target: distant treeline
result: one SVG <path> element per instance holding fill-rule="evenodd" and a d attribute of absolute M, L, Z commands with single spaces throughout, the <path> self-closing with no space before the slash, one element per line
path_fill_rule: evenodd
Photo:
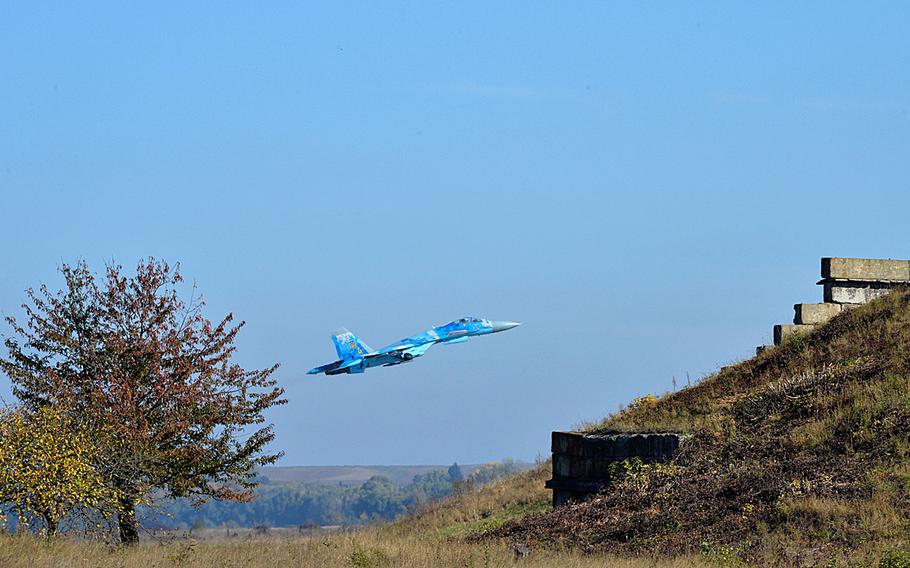
<path fill-rule="evenodd" d="M 522 464 L 509 460 L 484 465 L 466 477 L 457 463 L 449 468 L 418 475 L 407 485 L 398 485 L 381 476 L 374 476 L 362 484 L 354 486 L 284 482 L 272 482 L 263 477 L 253 502 L 221 501 L 212 500 L 197 506 L 187 499 L 172 500 L 141 511 L 144 525 L 167 528 L 238 527 L 286 527 L 360 524 L 375 520 L 390 520 L 439 498 L 498 480 L 527 468 Z"/>

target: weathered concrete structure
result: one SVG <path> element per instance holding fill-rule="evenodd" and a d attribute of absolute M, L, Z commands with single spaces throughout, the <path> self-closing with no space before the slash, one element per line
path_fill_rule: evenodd
<path fill-rule="evenodd" d="M 546 483 L 546 487 L 553 490 L 553 506 L 558 507 L 570 502 L 585 498 L 609 487 L 615 463 L 636 457 L 646 463 L 664 462 L 672 458 L 679 448 L 684 436 L 674 433 L 641 433 L 601 435 L 572 432 L 552 432 L 552 458 L 553 478 Z"/>
<path fill-rule="evenodd" d="M 910 285 L 910 260 L 899 260 L 844 258 L 821 258 L 821 272 L 822 280 L 817 283 L 823 286 L 823 304 L 795 304 L 793 325 L 783 324 L 774 326 L 773 334 L 775 346 L 797 333 L 805 334 L 812 331 L 816 325 L 823 324 L 843 311 L 883 296 L 896 286 L 903 285 Z"/>

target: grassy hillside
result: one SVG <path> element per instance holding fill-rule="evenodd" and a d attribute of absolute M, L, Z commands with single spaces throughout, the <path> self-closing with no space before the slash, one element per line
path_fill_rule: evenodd
<path fill-rule="evenodd" d="M 443 539 L 467 535 L 500 526 L 506 521 L 550 509 L 550 491 L 543 487 L 550 474 L 550 466 L 548 462 L 539 464 L 533 469 L 481 488 L 451 497 L 430 505 L 426 508 L 385 528 L 386 533 L 397 535 L 417 533 Z"/>
<path fill-rule="evenodd" d="M 725 369 L 690 388 L 657 399 L 646 397 L 590 429 L 595 432 L 678 431 L 691 436 L 673 463 L 635 468 L 608 493 L 576 506 L 511 520 L 489 531 L 484 536 L 577 547 L 582 550 L 621 553 L 700 554 L 725 560 L 782 564 L 828 564 L 896 562 L 888 565 L 910 565 L 910 348 L 910 291 L 900 290 L 883 299 L 842 314 L 809 336 L 798 337 L 749 361 Z"/>

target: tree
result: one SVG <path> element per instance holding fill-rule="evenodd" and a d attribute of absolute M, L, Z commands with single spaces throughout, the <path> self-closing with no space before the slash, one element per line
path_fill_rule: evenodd
<path fill-rule="evenodd" d="M 108 517 L 116 511 L 119 498 L 96 465 L 104 460 L 94 435 L 77 425 L 61 406 L 45 406 L 30 414 L 22 408 L 0 408 L 0 503 L 8 503 L 20 522 L 27 526 L 34 520 L 42 521 L 49 537 L 57 532 L 58 523 L 72 511 L 81 507 L 90 507 Z"/>
<path fill-rule="evenodd" d="M 193 294 L 188 303 L 181 300 L 176 289 L 182 280 L 178 266 L 173 268 L 164 261 L 140 261 L 133 277 L 125 276 L 121 265 L 109 264 L 103 277 L 95 276 L 84 262 L 60 267 L 67 287 L 54 293 L 45 286 L 27 292 L 29 302 L 23 305 L 27 322 L 21 326 L 14 317 L 6 318 L 14 333 L 5 339 L 8 357 L 0 359 L 0 368 L 11 378 L 15 395 L 31 410 L 61 402 L 88 427 L 110 429 L 105 474 L 120 497 L 118 523 L 122 543 L 138 542 L 137 503 L 154 488 L 169 496 L 244 500 L 252 497 L 254 467 L 276 462 L 281 453 L 264 453 L 265 446 L 274 438 L 273 425 L 261 426 L 265 409 L 286 402 L 272 375 L 279 365 L 249 372 L 232 361 L 236 336 L 245 323 L 234 324 L 230 313 L 215 326 L 201 315 L 204 302 Z"/>
<path fill-rule="evenodd" d="M 404 497 L 399 487 L 383 476 L 373 476 L 355 490 L 351 496 L 350 508 L 352 515 L 363 521 L 375 519 L 392 519 L 405 512 Z"/>
<path fill-rule="evenodd" d="M 504 478 L 521 471 L 521 468 L 514 460 L 506 459 L 501 462 L 493 462 L 482 465 L 469 476 L 470 481 L 478 485 L 485 485 Z"/>
<path fill-rule="evenodd" d="M 459 465 L 458 465 L 456 461 L 453 465 L 448 468 L 448 475 L 450 482 L 454 483 L 460 481 L 464 480 L 464 475 Z"/>
<path fill-rule="evenodd" d="M 450 494 L 452 490 L 452 483 L 447 473 L 441 470 L 436 470 L 414 476 L 410 486 L 411 490 L 415 492 L 421 497 L 425 497 L 429 499 L 434 499 L 445 496 Z"/>

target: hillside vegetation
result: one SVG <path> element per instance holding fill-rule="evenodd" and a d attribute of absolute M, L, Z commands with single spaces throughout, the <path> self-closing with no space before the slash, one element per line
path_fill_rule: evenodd
<path fill-rule="evenodd" d="M 797 337 L 750 360 L 722 370 L 694 386 L 659 398 L 645 397 L 593 427 L 591 432 L 674 431 L 690 435 L 673 463 L 635 467 L 608 492 L 581 504 L 510 520 L 485 532 L 481 538 L 495 538 L 627 555 L 658 553 L 668 555 L 697 554 L 726 561 L 768 564 L 910 565 L 910 461 L 910 291 L 898 290 L 887 297 L 838 316 L 811 335 Z"/>
<path fill-rule="evenodd" d="M 548 462 L 539 464 L 533 469 L 478 489 L 460 493 L 426 507 L 415 514 L 400 520 L 383 529 L 388 535 L 404 535 L 417 533 L 438 539 L 448 539 L 461 537 L 497 527 L 509 520 L 544 511 L 549 510 L 551 497 L 544 484 L 550 473 L 550 466 Z"/>

